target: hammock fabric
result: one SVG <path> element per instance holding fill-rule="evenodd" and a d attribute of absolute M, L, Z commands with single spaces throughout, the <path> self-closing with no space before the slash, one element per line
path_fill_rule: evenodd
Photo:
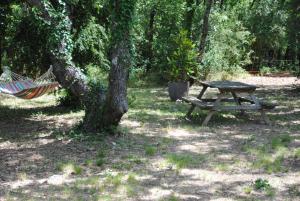
<path fill-rule="evenodd" d="M 50 67 L 50 69 L 43 75 L 39 78 L 34 81 L 33 80 L 26 77 L 24 77 L 12 72 L 8 69 L 5 69 L 3 74 L 0 77 L 0 93 L 11 95 L 12 95 L 19 98 L 26 99 L 31 99 L 39 97 L 47 93 L 49 93 L 53 91 L 58 88 L 59 85 L 58 82 L 54 81 L 55 77 L 52 72 L 52 67 Z"/>

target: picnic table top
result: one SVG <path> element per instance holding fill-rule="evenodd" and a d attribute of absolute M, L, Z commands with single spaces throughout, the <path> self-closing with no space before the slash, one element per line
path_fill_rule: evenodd
<path fill-rule="evenodd" d="M 207 82 L 203 81 L 205 82 L 200 82 L 202 85 L 208 87 L 213 88 L 217 88 L 221 90 L 254 90 L 258 87 L 257 86 L 235 81 L 213 81 Z"/>

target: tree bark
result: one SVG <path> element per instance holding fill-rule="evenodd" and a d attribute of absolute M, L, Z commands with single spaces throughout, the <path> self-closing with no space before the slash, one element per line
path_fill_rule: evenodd
<path fill-rule="evenodd" d="M 212 6 L 213 4 L 213 0 L 206 0 L 206 7 L 205 12 L 203 18 L 203 25 L 202 32 L 200 40 L 199 51 L 199 62 L 201 63 L 206 43 L 207 35 L 208 37 L 209 25 L 209 18 L 211 11 Z"/>
<path fill-rule="evenodd" d="M 146 30 L 146 35 L 147 43 L 145 53 L 145 57 L 148 58 L 147 69 L 145 70 L 149 71 L 151 70 L 153 61 L 153 48 L 154 30 L 154 26 L 156 13 L 156 9 L 154 5 L 151 9 L 149 17 L 149 23 L 148 30 Z"/>
<path fill-rule="evenodd" d="M 73 94 L 77 97 L 84 103 L 87 95 L 89 93 L 89 89 L 86 76 L 81 72 L 79 68 L 76 68 L 74 64 L 69 62 L 65 57 L 60 57 L 52 52 L 64 52 L 65 44 L 65 38 L 61 38 L 57 44 L 55 44 L 55 50 L 50 52 L 50 58 L 53 65 L 53 72 L 57 79 L 57 80 L 63 88 L 69 88 Z M 40 0 L 27 0 L 28 4 L 31 6 L 37 7 L 41 13 L 41 17 L 48 22 L 52 22 L 51 24 L 55 25 L 55 22 L 53 22 L 53 19 L 44 5 Z M 70 26 L 66 27 L 66 31 L 67 29 L 70 35 L 71 33 L 71 22 Z M 66 16 L 67 20 L 70 20 L 68 16 Z M 55 29 L 55 27 L 52 28 Z"/>
<path fill-rule="evenodd" d="M 202 61 L 203 56 L 205 48 L 207 36 L 208 36 L 209 26 L 209 18 L 211 11 L 212 6 L 213 4 L 213 0 L 206 0 L 206 7 L 205 12 L 203 18 L 203 22 L 202 33 L 200 39 L 200 43 L 198 49 L 199 50 L 198 57 L 198 63 L 201 63 Z M 192 78 L 190 78 L 189 80 L 191 87 L 194 83 L 196 81 Z"/>
<path fill-rule="evenodd" d="M 189 38 L 191 38 L 192 28 L 194 15 L 195 11 L 195 7 L 193 6 L 194 2 L 194 0 L 186 0 L 187 11 L 186 11 L 184 24 L 184 28 L 187 32 Z"/>
<path fill-rule="evenodd" d="M 86 128 L 89 130 L 98 130 L 102 128 L 107 128 L 114 127 L 118 125 L 123 115 L 128 111 L 127 90 L 128 71 L 131 65 L 132 58 L 131 50 L 132 46 L 131 41 L 131 37 L 133 17 L 134 12 L 135 8 L 135 1 L 131 0 L 111 0 L 112 10 L 112 21 L 111 30 L 112 34 L 110 55 L 111 67 L 109 77 L 109 85 L 107 94 L 104 106 L 99 110 L 90 110 L 90 113 L 85 115 Z"/>
<path fill-rule="evenodd" d="M 53 71 L 59 83 L 65 88 L 70 88 L 71 92 L 81 100 L 85 106 L 86 114 L 84 118 L 83 127 L 86 131 L 98 131 L 118 125 L 122 117 L 128 111 L 127 96 L 127 87 L 128 69 L 131 64 L 131 56 L 130 52 L 131 38 L 131 30 L 132 14 L 135 7 L 135 1 L 129 0 L 112 0 L 113 9 L 112 10 L 113 13 L 111 30 L 112 34 L 111 57 L 110 55 L 111 64 L 111 68 L 109 76 L 109 84 L 108 91 L 104 90 L 99 86 L 89 86 L 85 75 L 71 62 L 66 57 L 60 56 L 52 52 L 64 52 L 66 38 L 61 37 L 59 43 L 55 44 L 56 50 L 51 52 L 51 60 L 53 64 Z M 30 5 L 39 8 L 39 9 L 44 20 L 51 22 L 53 19 L 43 4 L 38 0 L 26 0 Z M 65 27 L 65 29 L 71 32 L 71 22 L 69 27 Z"/>
<path fill-rule="evenodd" d="M 7 11 L 8 7 L 7 9 L 7 4 L 4 3 L 6 2 L 2 2 L 0 5 L 1 6 L 0 9 L 0 36 L 1 34 L 0 41 L 0 69 L 2 69 L 2 59 L 4 51 L 4 37 L 2 36 L 5 36 L 6 26 Z"/>

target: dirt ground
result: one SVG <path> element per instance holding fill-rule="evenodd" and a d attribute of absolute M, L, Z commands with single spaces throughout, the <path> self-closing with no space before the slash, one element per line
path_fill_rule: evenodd
<path fill-rule="evenodd" d="M 206 113 L 199 110 L 191 122 L 185 121 L 184 116 L 190 106 L 180 102 L 170 102 L 165 87 L 129 88 L 129 97 L 130 109 L 122 121 L 118 135 L 107 137 L 95 134 L 87 137 L 72 128 L 79 123 L 84 113 L 83 111 L 58 107 L 53 94 L 31 101 L 25 101 L 5 96 L 0 96 L 0 200 L 134 200 L 149 201 L 164 200 L 168 201 L 184 200 L 189 201 L 198 200 L 205 201 L 238 200 L 251 201 L 258 200 L 295 201 L 300 200 L 300 88 L 300 81 L 293 77 L 251 77 L 240 80 L 247 83 L 259 85 L 256 96 L 278 104 L 275 110 L 268 113 L 273 125 L 262 125 L 258 120 L 258 114 L 252 113 L 245 119 L 234 113 L 221 113 L 214 116 L 208 127 L 201 127 L 200 123 Z M 200 89 L 199 85 L 191 89 L 191 95 L 196 95 Z M 212 96 L 217 92 L 210 90 L 208 96 Z M 256 181 L 263 181 L 261 186 Z"/>

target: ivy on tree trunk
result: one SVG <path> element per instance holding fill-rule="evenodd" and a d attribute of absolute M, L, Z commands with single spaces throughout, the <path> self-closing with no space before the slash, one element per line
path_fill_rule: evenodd
<path fill-rule="evenodd" d="M 72 93 L 80 99 L 84 104 L 86 113 L 84 118 L 83 127 L 86 131 L 97 131 L 118 125 L 122 117 L 128 110 L 127 95 L 127 88 L 128 70 L 131 64 L 131 33 L 133 17 L 135 6 L 135 0 L 111 0 L 111 33 L 112 31 L 110 54 L 111 67 L 109 75 L 109 85 L 107 91 L 98 85 L 89 85 L 87 78 L 72 62 L 71 25 L 72 24 L 68 14 L 66 5 L 62 3 L 60 10 L 56 10 L 50 3 L 45 3 L 38 0 L 27 0 L 28 4 L 39 9 L 41 18 L 54 30 L 52 37 L 49 39 L 52 43 L 51 60 L 53 64 L 53 71 L 59 83 L 64 87 L 70 89 Z"/>

